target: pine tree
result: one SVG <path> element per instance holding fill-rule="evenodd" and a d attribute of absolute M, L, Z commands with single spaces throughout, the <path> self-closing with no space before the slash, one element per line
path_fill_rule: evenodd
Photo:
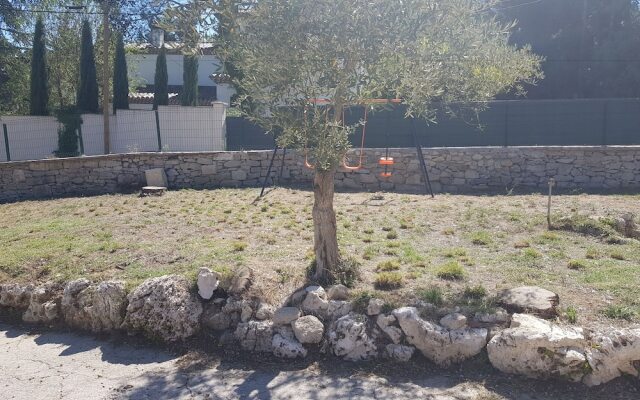
<path fill-rule="evenodd" d="M 114 61 L 113 92 L 113 110 L 115 115 L 117 109 L 129 109 L 129 103 L 128 99 L 129 93 L 129 87 L 127 67 L 124 44 L 122 35 L 118 35 L 115 52 Z"/>
<path fill-rule="evenodd" d="M 36 23 L 33 44 L 31 64 L 30 99 L 30 115 L 48 115 L 48 102 L 49 98 L 48 85 L 48 73 L 47 69 L 44 25 L 42 20 L 39 16 Z"/>
<path fill-rule="evenodd" d="M 80 62 L 80 82 L 77 99 L 77 107 L 82 112 L 99 113 L 98 95 L 98 88 L 92 34 L 89 22 L 85 20 L 82 27 Z"/>
<path fill-rule="evenodd" d="M 163 46 L 157 57 L 154 81 L 154 98 L 153 109 L 156 110 L 159 105 L 168 105 L 168 77 L 166 57 L 166 52 Z"/>
<path fill-rule="evenodd" d="M 183 63 L 183 90 L 181 98 L 181 104 L 184 106 L 196 106 L 198 97 L 198 59 L 197 55 L 185 55 Z"/>

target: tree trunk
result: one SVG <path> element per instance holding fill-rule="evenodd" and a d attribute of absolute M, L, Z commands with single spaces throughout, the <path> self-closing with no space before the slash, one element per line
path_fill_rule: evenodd
<path fill-rule="evenodd" d="M 337 240 L 337 229 L 336 216 L 333 208 L 334 186 L 334 181 L 335 169 L 327 171 L 316 171 L 314 178 L 314 205 L 312 214 L 314 223 L 314 249 L 316 260 L 316 268 L 313 280 L 320 282 L 326 282 L 331 276 L 331 271 L 335 268 L 338 263 L 339 257 L 339 252 Z"/>

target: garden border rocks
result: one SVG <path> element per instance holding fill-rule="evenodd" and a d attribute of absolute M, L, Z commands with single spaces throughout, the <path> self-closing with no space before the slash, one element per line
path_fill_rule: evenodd
<path fill-rule="evenodd" d="M 50 325 L 56 323 L 94 332 L 125 330 L 132 333 L 140 332 L 150 338 L 170 342 L 185 340 L 202 330 L 207 330 L 202 339 L 217 340 L 220 345 L 236 347 L 246 351 L 270 354 L 283 359 L 303 358 L 313 352 L 325 352 L 349 361 L 357 361 L 384 358 L 400 362 L 409 362 L 417 349 L 427 358 L 443 367 L 462 362 L 479 354 L 486 347 L 490 364 L 500 371 L 535 378 L 557 378 L 581 382 L 590 386 L 603 384 L 622 375 L 640 376 L 640 327 L 594 332 L 577 327 L 562 326 L 529 314 L 509 314 L 501 309 L 494 313 L 477 314 L 467 327 L 467 314 L 446 314 L 439 322 L 423 318 L 417 307 L 403 307 L 387 312 L 384 301 L 375 299 L 366 304 L 366 314 L 354 312 L 346 288 L 338 286 L 326 290 L 319 286 L 309 286 L 297 291 L 277 308 L 249 295 L 243 289 L 230 296 L 210 278 L 220 276 L 214 271 L 206 270 L 206 287 L 203 298 L 197 295 L 197 285 L 176 274 L 147 279 L 126 296 L 124 283 L 115 281 L 93 283 L 83 278 L 69 282 L 64 286 L 50 283 L 39 286 L 12 284 L 0 285 L 0 310 L 22 316 L 23 321 Z"/>

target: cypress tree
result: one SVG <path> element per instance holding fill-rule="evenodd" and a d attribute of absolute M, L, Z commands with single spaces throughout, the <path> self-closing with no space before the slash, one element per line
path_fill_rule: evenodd
<path fill-rule="evenodd" d="M 96 113 L 99 112 L 98 97 L 98 89 L 94 51 L 91 28 L 89 22 L 85 20 L 82 27 L 80 62 L 80 84 L 77 99 L 77 108 L 82 112 Z"/>
<path fill-rule="evenodd" d="M 181 104 L 184 106 L 196 106 L 198 97 L 198 59 L 197 55 L 185 55 L 183 61 L 183 90 L 181 100 Z"/>
<path fill-rule="evenodd" d="M 127 66 L 124 44 L 122 35 L 118 35 L 115 52 L 114 61 L 113 92 L 113 109 L 115 114 L 117 109 L 129 109 L 129 103 L 128 99 L 129 93 L 129 88 Z"/>
<path fill-rule="evenodd" d="M 168 105 L 168 77 L 166 57 L 166 53 L 164 47 L 160 51 L 157 57 L 154 81 L 154 96 L 153 109 L 156 110 L 159 105 Z"/>
<path fill-rule="evenodd" d="M 48 75 L 46 57 L 46 53 L 44 29 L 43 19 L 39 17 L 36 22 L 32 52 L 30 82 L 30 115 L 48 115 L 48 102 L 49 98 L 48 85 Z"/>

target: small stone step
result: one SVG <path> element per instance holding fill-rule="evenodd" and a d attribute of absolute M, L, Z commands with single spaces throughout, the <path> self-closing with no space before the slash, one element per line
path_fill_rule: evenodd
<path fill-rule="evenodd" d="M 167 189 L 166 187 L 154 186 L 146 186 L 142 188 L 141 193 L 141 197 L 152 196 L 163 196 Z"/>

